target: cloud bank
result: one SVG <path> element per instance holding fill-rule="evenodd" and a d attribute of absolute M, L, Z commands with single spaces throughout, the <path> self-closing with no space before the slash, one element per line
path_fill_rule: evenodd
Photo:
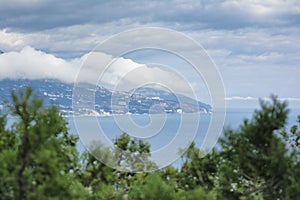
<path fill-rule="evenodd" d="M 228 101 L 258 101 L 260 99 L 267 101 L 268 101 L 272 100 L 268 97 L 253 97 L 249 96 L 245 97 L 241 96 L 234 96 L 230 97 L 225 97 L 225 100 Z M 286 101 L 293 102 L 291 101 L 300 102 L 300 98 L 288 97 L 284 97 L 286 98 L 277 98 L 281 101 Z"/>
<path fill-rule="evenodd" d="M 8 54 L 13 52 L 19 53 L 29 46 L 41 50 L 41 54 L 46 51 L 45 56 L 55 56 L 47 63 L 53 65 L 52 69 L 58 69 L 57 64 L 66 66 L 68 73 L 55 75 L 57 70 L 42 69 L 45 71 L 49 71 L 46 76 L 44 72 L 35 72 L 41 69 L 37 68 L 32 74 L 25 70 L 16 70 L 12 67 L 8 69 L 1 69 L 1 77 L 7 76 L 16 77 L 25 74 L 30 77 L 38 77 L 39 75 L 47 77 L 57 77 L 65 81 L 71 81 L 77 72 L 82 58 L 98 44 L 113 35 L 128 29 L 153 26 L 173 29 L 186 34 L 201 44 L 207 51 L 220 70 L 228 97 L 240 96 L 266 97 L 272 93 L 284 97 L 300 98 L 299 90 L 300 80 L 300 44 L 300 20 L 300 0 L 269 0 L 263 1 L 255 0 L 251 1 L 227 0 L 216 0 L 212 1 L 198 0 L 177 1 L 179 0 L 161 1 L 134 0 L 130 1 L 63 1 L 53 0 L 35 1 L 11 0 L 9 1 L 0 1 L 0 49 Z M 137 60 L 136 67 L 146 70 L 150 77 L 159 68 L 138 65 L 145 62 Z M 167 42 L 179 48 L 185 46 L 179 41 L 173 41 L 166 38 Z M 138 73 L 133 65 L 128 68 Z M 29 62 L 23 57 L 23 64 Z M 121 75 L 117 73 L 113 73 L 117 77 Z M 126 68 L 119 68 L 120 72 Z M 86 76 L 90 76 L 87 69 Z M 117 72 L 113 70 L 106 73 Z M 35 57 L 33 62 L 38 62 Z M 170 77 L 172 73 L 168 73 Z"/>
<path fill-rule="evenodd" d="M 290 25 L 299 25 L 300 2 L 296 0 L 282 1 L 284 0 L 246 1 L 233 0 L 229 1 L 220 0 L 210 1 L 205 0 L 171 1 L 161 1 L 157 0 L 151 1 L 144 0 L 122 1 L 72 1 L 72 4 L 68 1 L 49 0 L 39 1 L 32 1 L 10 0 L 10 1 L 0 1 L 0 27 L 16 29 L 21 29 L 27 31 L 35 31 L 82 24 L 101 24 L 114 21 L 121 23 L 125 21 L 130 21 L 144 23 L 151 23 L 161 21 L 174 24 L 182 23 L 191 26 L 233 29 L 237 28 L 258 26 L 262 27 Z"/>
<path fill-rule="evenodd" d="M 77 74 L 78 68 L 78 61 L 74 60 L 68 61 L 58 58 L 50 54 L 47 54 L 41 51 L 38 51 L 32 48 L 33 47 L 26 46 L 19 52 L 12 52 L 4 53 L 0 55 L 0 79 L 6 79 L 4 78 L 13 79 L 18 79 L 22 78 L 31 79 L 42 79 L 46 78 L 55 79 L 61 80 L 68 83 L 73 82 Z"/>
<path fill-rule="evenodd" d="M 69 60 L 65 60 L 35 49 L 29 46 L 25 46 L 20 52 L 11 52 L 0 54 L 0 79 L 56 79 L 60 81 L 68 83 L 81 82 L 95 84 L 100 84 L 109 87 L 114 88 L 118 85 L 118 90 L 129 90 L 141 86 L 145 84 L 154 83 L 163 85 L 167 87 L 171 87 L 180 93 L 185 93 L 189 86 L 181 77 L 170 69 L 159 66 L 149 66 L 145 64 L 137 63 L 130 59 L 126 59 L 121 57 L 115 58 L 102 52 L 93 52 L 83 55 L 82 57 Z M 109 65 L 105 65 L 108 63 L 112 63 Z M 177 85 L 173 85 L 175 81 Z"/>

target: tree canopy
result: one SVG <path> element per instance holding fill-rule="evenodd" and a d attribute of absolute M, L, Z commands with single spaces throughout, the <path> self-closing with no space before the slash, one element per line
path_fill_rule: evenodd
<path fill-rule="evenodd" d="M 95 143 L 92 149 L 95 153 L 108 158 L 110 162 L 123 163 L 126 170 L 119 168 L 114 169 L 105 165 L 87 151 L 80 155 L 76 147 L 78 139 L 76 135 L 69 133 L 66 120 L 55 106 L 44 107 L 42 99 L 37 96 L 30 87 L 25 90 L 13 91 L 11 100 L 7 101 L 7 105 L 13 118 L 13 124 L 8 126 L 8 116 L 0 113 L 0 199 L 136 199 L 180 199 L 185 200 L 204 199 L 297 199 L 300 195 L 300 164 L 299 160 L 300 134 L 299 127 L 300 121 L 289 129 L 286 125 L 289 111 L 286 102 L 281 102 L 273 95 L 270 102 L 261 101 L 259 110 L 255 111 L 251 119 L 245 119 L 238 129 L 227 129 L 219 142 L 220 147 L 204 155 L 193 143 L 183 156 L 184 164 L 178 169 L 171 166 L 158 170 L 153 162 L 149 161 L 150 151 L 150 145 L 140 140 L 135 139 L 124 133 L 115 141 L 115 149 L 106 149 Z M 135 173 L 135 169 L 147 169 L 145 173 Z"/>

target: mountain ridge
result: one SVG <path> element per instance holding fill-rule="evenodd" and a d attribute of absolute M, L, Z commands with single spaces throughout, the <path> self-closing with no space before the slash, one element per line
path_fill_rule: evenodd
<path fill-rule="evenodd" d="M 17 80 L 5 79 L 0 81 L 0 109 L 4 107 L 4 99 L 10 99 L 10 90 L 16 90 L 19 88 L 24 88 L 31 85 L 39 95 L 44 97 L 45 106 L 52 104 L 57 105 L 65 115 L 74 115 L 78 116 L 83 115 L 95 115 L 104 116 L 114 114 L 137 114 L 160 113 L 164 112 L 167 113 L 196 113 L 194 112 L 209 113 L 212 111 L 212 107 L 208 104 L 192 99 L 183 95 L 176 95 L 168 91 L 150 87 L 145 87 L 136 89 L 133 91 L 126 92 L 122 91 L 115 91 L 99 86 L 95 87 L 95 102 L 94 109 L 90 110 L 73 110 L 72 102 L 73 88 L 73 84 L 69 84 L 51 79 L 43 79 L 35 80 L 21 79 Z M 179 102 L 178 97 L 184 101 Z"/>

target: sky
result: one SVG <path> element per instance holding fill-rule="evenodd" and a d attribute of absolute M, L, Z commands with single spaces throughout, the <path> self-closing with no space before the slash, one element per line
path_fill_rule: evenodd
<path fill-rule="evenodd" d="M 180 32 L 200 44 L 214 63 L 223 81 L 226 95 L 225 99 L 229 107 L 257 106 L 257 98 L 266 98 L 273 94 L 284 100 L 288 100 L 293 107 L 300 107 L 300 9 L 300 0 L 267 0 L 263 1 L 255 0 L 180 0 L 156 1 L 137 0 L 129 1 L 100 1 L 92 0 L 88 1 L 40 0 L 1 0 L 0 5 L 0 50 L 5 53 L 0 54 L 0 79 L 11 78 L 15 79 L 22 78 L 36 79 L 41 78 L 55 78 L 64 82 L 73 83 L 77 76 L 81 66 L 89 56 L 96 59 L 89 59 L 91 65 L 82 71 L 87 81 L 95 75 L 94 63 L 100 64 L 116 57 L 106 52 L 96 52 L 89 54 L 97 45 L 118 33 L 132 29 L 150 27 L 158 27 L 165 28 Z M 155 52 L 145 51 L 119 57 L 106 74 L 105 83 L 113 85 L 118 78 L 125 76 L 128 72 L 136 70 L 136 77 L 129 76 L 123 84 L 139 84 L 141 77 L 146 77 L 149 81 L 171 80 L 178 86 L 178 90 L 184 90 L 181 74 L 188 74 L 188 66 L 182 63 L 181 68 L 173 57 Z M 162 67 L 146 64 L 154 60 L 158 63 L 162 63 L 175 66 L 179 74 Z M 203 90 L 204 78 L 198 82 L 191 76 L 184 76 L 193 87 L 199 85 L 199 91 Z M 170 43 L 177 48 L 190 48 L 185 44 L 165 38 L 165 43 Z M 126 45 L 132 38 L 122 40 L 119 45 Z M 206 101 L 208 92 L 204 92 L 202 97 L 197 98 Z M 173 84 L 167 81 L 166 84 Z"/>

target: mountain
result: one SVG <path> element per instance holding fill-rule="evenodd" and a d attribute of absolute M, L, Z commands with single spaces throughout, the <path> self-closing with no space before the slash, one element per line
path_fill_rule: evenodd
<path fill-rule="evenodd" d="M 44 97 L 45 104 L 46 106 L 52 104 L 58 105 L 64 114 L 87 115 L 99 115 L 122 114 L 133 114 L 160 113 L 164 112 L 169 113 L 186 113 L 203 112 L 207 113 L 212 111 L 211 105 L 203 103 L 182 95 L 176 95 L 168 91 L 150 87 L 145 87 L 139 88 L 133 91 L 126 92 L 118 91 L 113 91 L 103 87 L 99 87 L 95 88 L 95 101 L 94 110 L 89 110 L 73 111 L 72 106 L 73 85 L 64 83 L 54 80 L 29 80 L 25 79 L 21 80 L 10 80 L 7 79 L 0 81 L 0 109 L 3 109 L 4 99 L 10 99 L 10 90 L 15 90 L 19 88 L 24 88 L 31 85 L 39 95 Z"/>
<path fill-rule="evenodd" d="M 163 108 L 165 112 L 170 113 L 182 112 L 187 113 L 191 113 L 200 111 L 201 112 L 211 112 L 212 109 L 210 105 L 200 102 L 188 97 L 179 94 L 175 94 L 169 91 L 155 88 L 147 87 L 143 87 L 136 90 L 135 90 L 133 96 L 132 94 L 133 100 L 129 103 L 129 108 L 136 109 L 140 108 L 143 109 L 150 109 L 150 106 L 153 106 L 154 104 L 159 105 Z M 143 102 L 139 104 L 135 101 L 135 100 L 136 100 Z M 142 103 L 146 103 L 146 106 L 141 106 L 139 105 L 144 105 Z M 155 109 L 152 111 L 155 112 Z"/>

